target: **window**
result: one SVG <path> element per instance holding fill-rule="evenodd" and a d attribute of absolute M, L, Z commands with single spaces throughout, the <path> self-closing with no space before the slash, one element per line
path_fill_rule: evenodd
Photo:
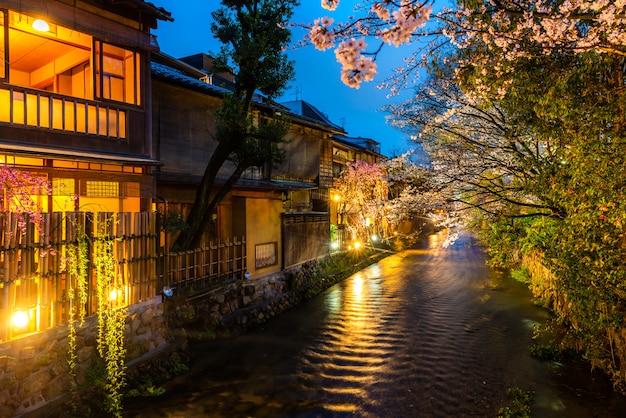
<path fill-rule="evenodd" d="M 5 23 L 6 17 L 6 12 L 1 10 L 0 11 L 0 80 L 5 80 L 8 70 L 8 61 L 6 57 L 5 39 L 7 38 L 7 30 L 8 28 Z"/>
<path fill-rule="evenodd" d="M 125 139 L 127 138 L 127 111 L 112 104 L 93 103 L 93 99 L 103 99 L 137 106 L 141 105 L 141 57 L 140 53 L 95 40 L 88 34 L 48 22 L 42 27 L 37 26 L 35 17 L 13 11 L 0 10 L 0 81 L 7 81 L 13 86 L 0 86 L 0 122 Z"/>
<path fill-rule="evenodd" d="M 333 178 L 337 178 L 341 176 L 341 172 L 343 171 L 344 165 L 337 163 L 333 163 Z"/>
<path fill-rule="evenodd" d="M 70 96 L 89 99 L 93 97 L 91 82 L 92 77 L 91 66 L 92 37 L 86 34 L 57 25 L 49 24 L 46 30 L 36 29 L 34 17 L 19 13 L 8 11 L 8 28 L 3 26 L 5 36 L 1 43 L 0 55 L 8 60 L 8 67 L 4 69 L 11 84 L 35 89 L 44 90 Z"/>
<path fill-rule="evenodd" d="M 102 98 L 131 104 L 140 105 L 140 57 L 139 53 L 105 43 L 100 41 L 95 41 L 95 48 L 96 72 L 96 90 L 98 97 Z"/>
<path fill-rule="evenodd" d="M 278 264 L 277 249 L 277 242 L 269 242 L 271 243 L 257 244 L 255 247 L 255 265 L 256 269 L 270 266 Z"/>
<path fill-rule="evenodd" d="M 86 181 L 86 197 L 120 197 L 119 188 L 119 182 L 99 181 Z"/>

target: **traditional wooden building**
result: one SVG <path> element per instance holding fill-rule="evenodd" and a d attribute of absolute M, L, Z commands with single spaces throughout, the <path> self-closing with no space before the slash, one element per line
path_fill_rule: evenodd
<path fill-rule="evenodd" d="M 269 113 L 281 113 L 292 124 L 284 148 L 286 159 L 275 167 L 253 167 L 247 170 L 218 208 L 214 216 L 218 238 L 246 236 L 247 245 L 247 269 L 253 275 L 264 275 L 318 257 L 328 252 L 329 234 L 328 202 L 332 181 L 329 170 L 325 177 L 319 172 L 323 164 L 322 150 L 329 149 L 331 135 L 346 133 L 336 125 L 294 113 L 287 107 L 265 101 L 261 96 L 254 102 L 254 117 L 260 119 Z M 153 94 L 153 138 L 154 156 L 162 163 L 156 170 L 158 195 L 167 201 L 168 211 L 186 216 L 194 200 L 196 190 L 209 159 L 217 144 L 212 137 L 215 121 L 213 114 L 233 80 L 211 73 L 211 58 L 203 54 L 177 60 L 160 53 L 153 56 L 152 64 Z M 227 178 L 234 166 L 226 164 L 219 173 L 217 187 Z"/>
<path fill-rule="evenodd" d="M 0 162 L 48 179 L 54 184 L 54 196 L 40 201 L 46 211 L 80 210 L 117 212 L 147 210 L 156 194 L 152 170 L 159 162 L 152 157 L 151 130 L 150 53 L 158 49 L 149 31 L 161 20 L 171 20 L 168 12 L 142 0 L 114 1 L 87 0 L 76 2 L 56 0 L 5 0 L 0 5 L 0 75 Z"/>
<path fill-rule="evenodd" d="M 350 162 L 363 161 L 373 164 L 377 163 L 386 158 L 380 151 L 380 143 L 370 138 L 354 137 L 348 136 L 346 132 L 329 120 L 327 116 L 310 103 L 301 100 L 280 103 L 289 108 L 292 112 L 301 116 L 335 128 L 336 132 L 320 144 L 319 188 L 316 193 L 319 198 L 319 209 L 329 212 L 330 223 L 340 227 L 341 221 L 338 211 L 339 201 L 341 197 L 336 190 L 336 187 L 342 172 Z"/>

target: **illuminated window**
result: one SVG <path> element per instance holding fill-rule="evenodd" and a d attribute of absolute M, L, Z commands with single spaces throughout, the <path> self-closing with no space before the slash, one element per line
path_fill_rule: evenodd
<path fill-rule="evenodd" d="M 255 247 L 255 266 L 257 269 L 274 265 L 278 264 L 277 249 L 277 242 L 270 242 L 272 243 L 257 244 Z"/>
<path fill-rule="evenodd" d="M 43 164 L 43 159 L 39 158 L 21 157 L 15 157 L 15 164 L 18 165 L 38 166 L 42 166 Z"/>
<path fill-rule="evenodd" d="M 79 166 L 77 162 L 69 161 L 57 160 L 53 160 L 53 167 L 58 168 L 71 168 L 75 169 Z"/>
<path fill-rule="evenodd" d="M 50 30 L 43 32 L 33 28 L 34 17 L 23 14 L 9 11 L 8 50 L 9 74 L 9 80 L 11 84 L 44 90 L 80 98 L 93 98 L 91 83 L 92 74 L 90 65 L 92 37 L 86 34 L 60 26 L 50 24 Z M 7 45 L 4 41 L 2 47 L 6 50 Z"/>
<path fill-rule="evenodd" d="M 5 24 L 5 16 L 6 12 L 0 10 L 0 80 L 5 80 L 8 68 L 8 60 L 6 59 L 6 55 L 5 40 L 7 36 L 7 27 Z"/>
<path fill-rule="evenodd" d="M 95 41 L 90 35 L 49 22 L 46 30 L 36 26 L 34 17 L 20 13 L 0 10 L 0 81 L 8 81 L 11 85 L 23 87 L 19 89 L 0 88 L 0 122 L 97 135 L 123 139 L 127 137 L 127 111 L 106 104 L 89 102 L 95 98 L 104 99 L 135 105 L 141 105 L 141 53 Z"/>
<path fill-rule="evenodd" d="M 75 180 L 70 178 L 54 178 L 52 182 L 52 198 L 53 212 L 67 212 L 74 211 L 75 207 Z"/>
<path fill-rule="evenodd" d="M 75 196 L 75 180 L 66 178 L 55 178 L 52 185 L 53 189 L 53 196 Z"/>
<path fill-rule="evenodd" d="M 97 40 L 96 44 L 96 72 L 97 94 L 103 98 L 131 104 L 140 105 L 140 57 L 139 53 L 98 41 Z"/>
<path fill-rule="evenodd" d="M 95 181 L 86 181 L 86 197 L 119 197 L 119 182 Z"/>

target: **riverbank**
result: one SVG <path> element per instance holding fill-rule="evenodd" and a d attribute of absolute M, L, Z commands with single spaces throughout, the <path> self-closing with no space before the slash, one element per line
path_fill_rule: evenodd
<path fill-rule="evenodd" d="M 163 391 L 159 386 L 171 387 L 172 375 L 165 370 L 177 370 L 184 371 L 194 363 L 195 356 L 188 348 L 188 343 L 216 340 L 230 338 L 247 332 L 303 303 L 362 269 L 383 259 L 395 252 L 381 249 L 366 249 L 359 252 L 347 252 L 334 254 L 323 260 L 316 260 L 308 262 L 296 269 L 281 272 L 282 278 L 259 280 L 256 285 L 250 282 L 232 283 L 220 288 L 197 292 L 187 296 L 182 300 L 201 301 L 192 308 L 183 302 L 172 300 L 172 305 L 166 307 L 166 315 L 170 330 L 176 337 L 179 346 L 152 360 L 148 359 L 129 372 L 128 393 L 137 396 L 149 396 Z M 259 286 L 264 295 L 252 303 L 235 305 L 235 299 L 251 298 L 253 293 L 258 293 Z M 263 283 L 271 284 L 276 293 L 270 293 Z M 226 307 L 240 306 L 222 315 Z"/>
<path fill-rule="evenodd" d="M 207 289 L 201 289 L 164 301 L 164 315 L 168 330 L 169 342 L 157 351 L 151 352 L 127 364 L 126 385 L 123 389 L 126 397 L 146 397 L 157 396 L 176 387 L 177 377 L 183 375 L 194 365 L 196 358 L 189 346 L 191 342 L 225 339 L 247 332 L 309 299 L 367 266 L 387 257 L 391 252 L 383 250 L 365 251 L 357 253 L 338 253 L 327 258 L 306 263 L 298 269 L 282 272 L 283 278 L 264 278 L 254 281 L 231 282 Z M 72 416 L 79 417 L 105 417 L 109 415 L 103 413 L 104 385 L 103 379 L 95 375 L 80 391 L 80 404 Z M 40 418 L 67 417 L 77 400 L 71 400 L 71 394 L 67 394 L 41 408 L 24 414 L 23 418 Z M 189 309 L 190 305 L 184 305 L 187 300 L 200 302 L 195 308 Z M 253 301 L 256 292 L 261 292 L 260 297 Z"/>

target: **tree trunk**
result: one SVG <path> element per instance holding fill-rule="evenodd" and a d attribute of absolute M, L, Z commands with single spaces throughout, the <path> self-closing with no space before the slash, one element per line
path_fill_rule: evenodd
<path fill-rule="evenodd" d="M 219 204 L 232 188 L 237 181 L 248 166 L 249 165 L 239 165 L 226 182 L 218 191 L 208 204 L 196 231 L 190 242 L 190 248 L 197 248 L 201 243 L 203 238 L 210 230 L 212 223 L 212 219 L 211 215 L 215 212 Z"/>
<path fill-rule="evenodd" d="M 200 184 L 198 188 L 193 206 L 186 220 L 187 228 L 181 232 L 174 244 L 175 247 L 181 250 L 185 250 L 189 249 L 202 224 L 206 213 L 209 209 L 210 197 L 211 192 L 214 186 L 217 174 L 222 166 L 241 141 L 239 143 L 227 142 L 219 142 L 217 147 L 210 160 L 206 168 Z"/>

